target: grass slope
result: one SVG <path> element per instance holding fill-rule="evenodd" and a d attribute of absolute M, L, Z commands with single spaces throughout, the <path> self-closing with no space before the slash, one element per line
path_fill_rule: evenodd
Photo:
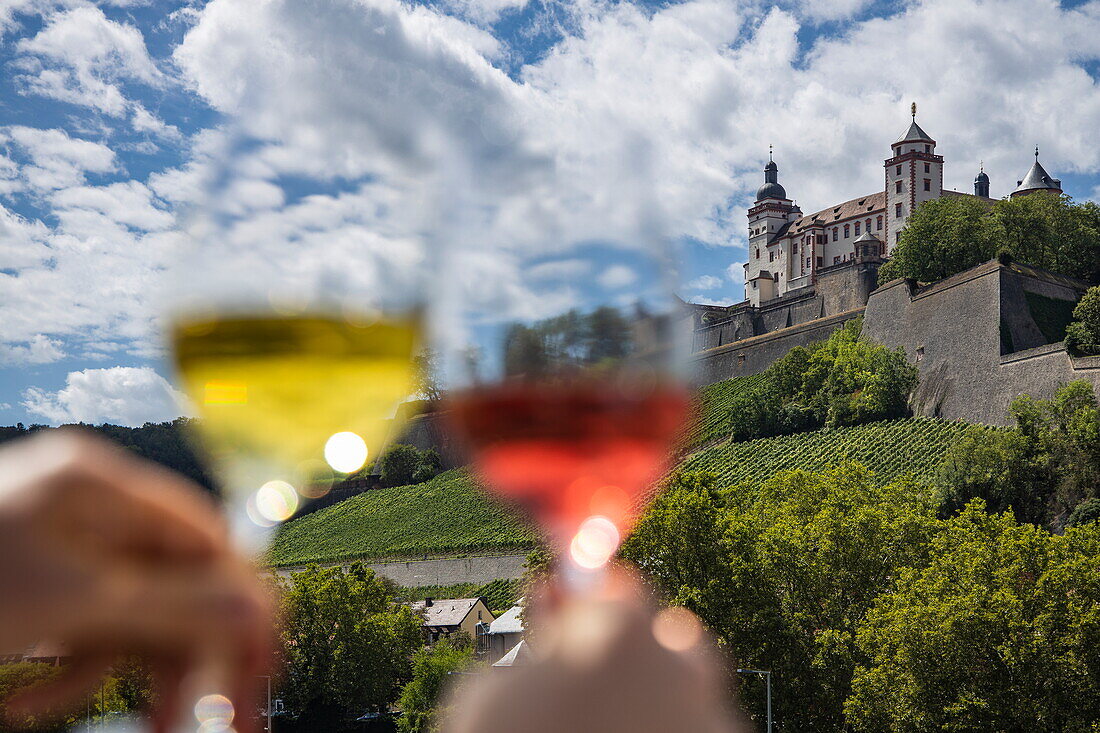
<path fill-rule="evenodd" d="M 448 555 L 472 552 L 499 552 L 525 550 L 534 544 L 535 534 L 477 489 L 465 471 L 458 469 L 446 472 L 423 484 L 369 491 L 288 523 L 279 530 L 268 553 L 268 562 L 275 566 L 360 559 L 385 559 Z"/>
<path fill-rule="evenodd" d="M 475 486 L 465 470 L 451 470 L 424 484 L 370 491 L 286 524 L 278 533 L 267 558 L 275 566 L 356 559 L 383 559 L 449 555 L 478 552 L 523 551 L 533 546 L 536 535 L 487 498 Z M 931 480 L 951 444 L 968 428 L 967 424 L 924 418 L 912 418 L 735 443 L 721 440 L 728 434 L 729 402 L 739 391 L 750 387 L 758 377 L 740 377 L 708 386 L 699 391 L 700 418 L 685 437 L 687 447 L 698 449 L 680 464 L 685 470 L 705 470 L 717 474 L 721 484 L 766 480 L 779 471 L 795 469 L 820 470 L 845 461 L 859 461 L 888 481 L 905 474 Z M 459 593 L 457 586 L 445 593 Z"/>

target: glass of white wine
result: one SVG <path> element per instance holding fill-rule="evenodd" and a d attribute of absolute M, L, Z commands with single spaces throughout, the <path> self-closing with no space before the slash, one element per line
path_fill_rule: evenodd
<path fill-rule="evenodd" d="M 291 518 L 304 503 L 323 494 L 333 482 L 369 463 L 411 410 L 401 405 L 415 393 L 414 358 L 420 348 L 421 274 L 425 270 L 423 240 L 393 227 L 394 205 L 379 202 L 384 195 L 368 177 L 360 181 L 257 177 L 265 151 L 262 141 L 235 142 L 189 219 L 187 240 L 169 274 L 165 327 L 179 383 L 193 404 L 197 443 L 216 473 L 234 536 L 248 552 L 261 552 L 274 526 Z M 230 730 L 234 711 L 222 693 L 228 682 L 213 675 L 194 684 L 195 718 L 180 730 Z"/>

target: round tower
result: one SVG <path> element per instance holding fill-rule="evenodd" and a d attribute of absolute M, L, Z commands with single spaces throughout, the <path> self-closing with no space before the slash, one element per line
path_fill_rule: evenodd
<path fill-rule="evenodd" d="M 1063 193 L 1060 180 L 1051 177 L 1039 162 L 1039 149 L 1037 145 L 1034 152 L 1035 160 L 1032 167 L 1024 178 L 1018 182 L 1017 188 L 1009 195 L 1013 198 L 1039 192 L 1055 193 L 1059 195 Z"/>
<path fill-rule="evenodd" d="M 974 180 L 974 195 L 978 197 L 990 198 L 990 183 L 988 175 L 984 171 L 984 161 L 980 166 L 980 171 Z"/>

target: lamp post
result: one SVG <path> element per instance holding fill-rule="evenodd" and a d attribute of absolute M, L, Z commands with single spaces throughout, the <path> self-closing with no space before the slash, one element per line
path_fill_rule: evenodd
<path fill-rule="evenodd" d="M 266 679 L 267 687 L 267 694 L 266 719 L 265 729 L 266 733 L 271 733 L 272 729 L 271 723 L 272 709 L 272 684 L 270 675 L 259 675 L 256 677 Z"/>
<path fill-rule="evenodd" d="M 771 670 L 745 669 L 737 669 L 737 673 L 754 674 L 764 675 L 766 682 L 766 705 L 767 733 L 772 733 L 772 714 L 771 683 Z"/>

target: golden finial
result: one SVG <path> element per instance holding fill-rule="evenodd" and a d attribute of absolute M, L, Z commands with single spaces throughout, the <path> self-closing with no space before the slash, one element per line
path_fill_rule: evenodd
<path fill-rule="evenodd" d="M 915 102 L 912 102 L 911 107 L 911 113 L 914 120 L 915 122 L 915 118 L 917 111 L 917 106 Z"/>

